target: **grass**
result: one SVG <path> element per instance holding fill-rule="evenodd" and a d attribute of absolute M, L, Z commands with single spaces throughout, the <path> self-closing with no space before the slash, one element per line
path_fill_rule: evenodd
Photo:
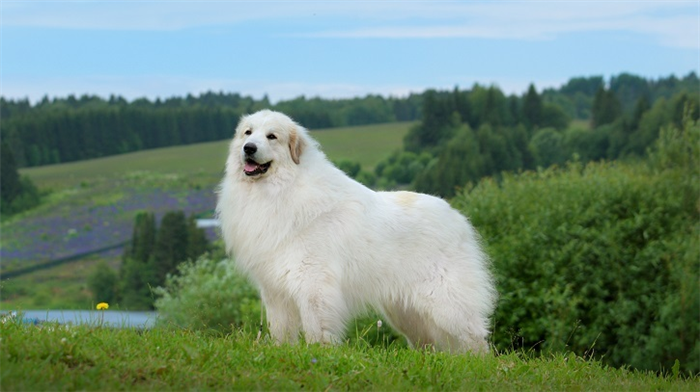
<path fill-rule="evenodd" d="M 187 177 L 196 177 L 200 184 L 214 184 L 221 178 L 230 140 L 220 141 L 156 149 L 76 162 L 21 169 L 20 173 L 29 177 L 41 188 L 52 188 L 73 187 L 102 180 L 115 180 L 131 173 L 146 172 L 177 175 Z M 396 149 L 402 146 L 403 137 L 414 123 L 410 122 L 403 122 L 312 131 L 311 135 L 319 141 L 325 153 L 333 160 L 348 159 L 359 162 L 365 169 L 370 169 Z"/>
<path fill-rule="evenodd" d="M 311 135 L 321 144 L 323 150 L 331 160 L 337 160 L 346 159 L 359 162 L 364 170 L 371 170 L 380 161 L 389 155 L 395 150 L 402 148 L 404 136 L 415 123 L 411 122 L 396 123 L 340 128 L 326 130 L 312 131 Z"/>
<path fill-rule="evenodd" d="M 696 391 L 700 386 L 697 377 L 685 378 L 675 373 L 663 376 L 653 374 L 606 367 L 599 362 L 569 355 L 530 358 L 522 352 L 481 357 L 416 351 L 395 345 L 371 346 L 361 340 L 336 346 L 306 345 L 274 345 L 265 338 L 257 342 L 253 334 L 240 331 L 225 335 L 160 328 L 144 331 L 129 329 L 111 329 L 92 326 L 25 325 L 13 320 L 6 320 L 0 326 L 0 390 L 97 390 L 324 390 L 527 390 L 548 391 L 657 390 Z"/>
<path fill-rule="evenodd" d="M 99 256 L 90 256 L 77 262 L 64 264 L 48 269 L 38 271 L 13 278 L 3 279 L 0 283 L 0 291 L 2 298 L 0 302 L 0 310 L 15 310 L 20 309 L 24 310 L 43 309 L 91 309 L 95 301 L 87 286 L 88 277 L 95 267 L 95 265 L 104 258 Z M 116 269 L 120 261 L 119 257 L 113 257 L 105 260 Z"/>
<path fill-rule="evenodd" d="M 591 129 L 591 124 L 590 120 L 573 119 L 569 125 L 569 128 L 577 128 L 589 130 Z"/>

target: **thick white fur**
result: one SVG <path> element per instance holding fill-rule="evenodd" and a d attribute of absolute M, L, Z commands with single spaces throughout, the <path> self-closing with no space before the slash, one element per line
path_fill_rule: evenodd
<path fill-rule="evenodd" d="M 407 192 L 375 192 L 348 177 L 328 161 L 306 130 L 281 113 L 264 110 L 241 119 L 230 147 L 224 179 L 221 184 L 217 210 L 227 251 L 233 255 L 239 269 L 248 274 L 261 291 L 271 335 L 280 342 L 296 342 L 300 331 L 304 332 L 307 342 L 335 343 L 342 340 L 348 322 L 355 316 L 371 307 L 381 312 L 389 323 L 415 346 L 431 345 L 439 350 L 484 352 L 488 350 L 487 340 L 490 317 L 494 308 L 496 295 L 486 256 L 480 248 L 476 234 L 468 220 L 441 199 L 423 194 Z M 258 147 L 254 160 L 260 163 L 273 161 L 267 173 L 248 178 L 243 172 L 243 145 L 252 142 Z M 273 133 L 276 139 L 267 139 Z"/>

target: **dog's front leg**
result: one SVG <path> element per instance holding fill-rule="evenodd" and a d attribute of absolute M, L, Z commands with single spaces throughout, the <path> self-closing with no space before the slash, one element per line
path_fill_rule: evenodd
<path fill-rule="evenodd" d="M 269 332 L 278 344 L 289 342 L 290 343 L 297 343 L 300 331 L 301 323 L 296 305 L 287 299 L 277 298 L 269 298 L 261 293 L 266 312 Z"/>
<path fill-rule="evenodd" d="M 333 344 L 340 343 L 344 334 L 347 321 L 348 321 L 348 311 L 341 292 L 335 288 L 327 286 L 322 288 L 318 287 L 313 288 L 313 283 L 310 290 L 304 290 L 298 298 L 298 302 L 302 326 L 307 343 L 320 343 Z"/>

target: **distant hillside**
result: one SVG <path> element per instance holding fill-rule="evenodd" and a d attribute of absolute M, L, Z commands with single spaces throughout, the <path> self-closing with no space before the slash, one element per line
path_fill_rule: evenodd
<path fill-rule="evenodd" d="M 229 139 L 221 141 L 155 149 L 75 162 L 22 169 L 21 174 L 28 176 L 41 188 L 58 188 L 75 186 L 98 179 L 117 179 L 134 172 L 150 172 L 162 174 L 175 174 L 187 177 L 194 176 L 199 178 L 198 182 L 214 184 L 220 179 L 224 166 L 229 143 Z M 333 160 L 347 159 L 359 162 L 366 169 L 371 169 L 381 160 L 393 151 L 401 147 L 403 138 L 413 124 L 413 121 L 375 125 L 337 128 L 325 130 L 311 131 L 312 135 L 321 145 L 325 153 Z"/>
<path fill-rule="evenodd" d="M 266 97 L 260 100 L 231 93 L 218 93 L 208 92 L 195 97 L 191 95 L 153 101 L 138 99 L 128 103 L 124 98 L 112 96 L 108 99 L 92 96 L 45 99 L 33 105 L 25 100 L 14 101 L 0 98 L 0 136 L 12 147 L 18 166 L 25 167 L 69 162 L 155 148 L 221 140 L 230 137 L 240 116 L 264 108 L 283 111 L 308 128 L 312 129 L 421 120 L 425 93 L 399 98 L 370 95 L 360 98 L 338 100 L 301 97 L 272 105 Z M 652 80 L 625 73 L 613 77 L 607 82 L 600 76 L 573 78 L 559 89 L 548 89 L 543 92 L 544 101 L 572 119 L 589 119 L 596 92 L 602 87 L 608 87 L 621 103 L 624 110 L 630 110 L 642 96 L 651 104 L 660 97 L 668 98 L 680 92 L 698 94 L 698 78 L 694 72 L 680 79 L 674 76 Z M 507 97 L 509 106 L 516 110 L 522 106 L 527 93 Z M 490 108 L 476 108 L 472 115 L 479 119 Z M 476 84 L 471 90 L 484 89 Z M 497 86 L 493 86 L 499 95 L 503 95 Z"/>

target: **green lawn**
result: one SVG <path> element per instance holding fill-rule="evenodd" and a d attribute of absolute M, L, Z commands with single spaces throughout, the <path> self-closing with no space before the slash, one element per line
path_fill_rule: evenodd
<path fill-rule="evenodd" d="M 109 181 L 133 172 L 142 171 L 181 175 L 188 177 L 203 177 L 204 182 L 215 182 L 220 179 L 227 155 L 229 140 L 148 150 L 101 158 L 69 163 L 22 169 L 21 174 L 29 176 L 40 188 L 59 188 L 65 186 L 71 187 L 86 182 L 90 183 L 101 179 Z M 331 160 L 348 159 L 359 162 L 366 169 L 370 169 L 381 160 L 402 146 L 403 137 L 414 123 L 403 122 L 312 131 L 311 135 L 319 141 L 323 149 Z"/>
<path fill-rule="evenodd" d="M 523 354 L 488 355 L 484 357 L 415 351 L 396 345 L 370 346 L 362 340 L 333 347 L 317 345 L 277 346 L 267 340 L 255 341 L 254 334 L 237 331 L 225 336 L 188 331 L 159 328 L 142 332 L 129 329 L 110 329 L 93 326 L 66 327 L 53 325 L 29 326 L 13 321 L 0 323 L 0 389 L 10 391 L 75 390 L 113 391 L 124 390 L 357 390 L 402 391 L 406 390 L 557 391 L 696 391 L 700 386 L 697 377 L 685 378 L 671 371 L 667 376 L 610 368 L 598 362 L 569 355 L 553 355 L 535 359 Z"/>

